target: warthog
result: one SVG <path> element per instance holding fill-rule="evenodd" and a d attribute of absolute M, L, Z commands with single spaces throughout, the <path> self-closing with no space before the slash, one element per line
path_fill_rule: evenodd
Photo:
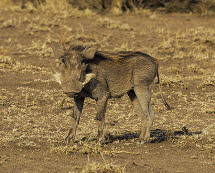
<path fill-rule="evenodd" d="M 98 129 L 98 141 L 104 141 L 104 135 L 103 131 L 105 122 L 105 113 L 108 99 L 110 98 L 119 97 L 127 93 L 134 107 L 135 112 L 141 117 L 141 132 L 139 138 L 140 142 L 147 142 L 150 136 L 150 130 L 152 126 L 154 115 L 151 104 L 151 93 L 150 86 L 157 75 L 159 82 L 158 63 L 156 59 L 148 55 L 141 52 L 125 51 L 114 52 L 104 51 L 98 51 L 95 47 L 72 46 L 67 50 L 58 43 L 52 43 L 51 45 L 55 56 L 57 59 L 57 64 L 54 70 L 54 76 L 56 80 L 61 86 L 64 93 L 68 96 L 74 98 L 73 118 L 75 122 L 69 132 L 66 138 L 67 142 L 75 139 L 76 131 L 80 118 L 85 98 L 88 97 L 95 99 L 97 103 L 97 114 L 95 119 L 100 121 Z M 165 101 L 166 108 L 170 108 L 168 104 Z"/>

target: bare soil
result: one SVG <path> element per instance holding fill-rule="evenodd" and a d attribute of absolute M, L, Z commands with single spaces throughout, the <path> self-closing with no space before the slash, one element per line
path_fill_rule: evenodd
<path fill-rule="evenodd" d="M 0 18 L 0 141 L 0 172 L 9 173 L 34 173 L 47 172 L 66 173 L 86 171 L 86 166 L 94 162 L 104 165 L 112 164 L 120 167 L 126 172 L 145 172 L 162 173 L 166 172 L 207 173 L 213 173 L 215 169 L 215 99 L 215 60 L 215 17 L 200 17 L 195 15 L 143 13 L 144 14 L 113 16 L 101 16 L 89 14 L 76 14 L 66 15 L 62 13 L 56 14 L 38 11 L 20 10 L 2 10 Z M 64 96 L 58 84 L 52 79 L 51 68 L 55 61 L 49 45 L 49 40 L 64 40 L 68 47 L 73 44 L 89 44 L 99 46 L 101 50 L 134 50 L 141 51 L 157 58 L 160 63 L 161 80 L 163 92 L 169 103 L 174 109 L 166 111 L 160 99 L 157 85 L 153 83 L 153 103 L 155 114 L 155 122 L 151 133 L 152 143 L 142 144 L 137 142 L 140 125 L 140 118 L 133 113 L 131 104 L 127 96 L 117 99 L 111 99 L 108 104 L 106 130 L 107 142 L 104 146 L 97 146 L 94 140 L 97 132 L 97 123 L 94 119 L 96 111 L 96 102 L 87 98 L 77 137 L 77 143 L 66 148 L 64 138 L 70 126 L 70 113 L 73 101 Z M 67 101 L 61 106 L 64 97 Z"/>

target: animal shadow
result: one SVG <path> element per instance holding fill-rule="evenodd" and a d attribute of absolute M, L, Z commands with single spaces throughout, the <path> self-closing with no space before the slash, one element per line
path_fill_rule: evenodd
<path fill-rule="evenodd" d="M 191 136 L 196 134 L 200 134 L 202 133 L 201 131 L 195 132 L 190 132 L 188 128 L 184 126 L 181 130 L 175 131 L 171 131 L 159 129 L 151 130 L 150 137 L 151 135 L 151 141 L 148 143 L 160 143 L 166 141 L 170 139 L 176 139 L 181 136 Z M 105 142 L 106 144 L 111 143 L 118 140 L 120 141 L 123 140 L 128 140 L 135 139 L 139 137 L 139 133 L 135 132 L 127 132 L 119 135 L 115 135 L 107 134 L 105 137 Z"/>

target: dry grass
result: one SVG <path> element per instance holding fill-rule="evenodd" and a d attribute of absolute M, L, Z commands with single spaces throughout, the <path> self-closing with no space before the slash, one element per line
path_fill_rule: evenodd
<path fill-rule="evenodd" d="M 110 29 L 117 29 L 121 30 L 130 31 L 134 29 L 130 27 L 129 24 L 125 23 L 125 22 L 123 23 L 119 21 L 114 20 L 106 17 L 104 18 L 105 17 L 100 17 L 98 20 L 98 24 L 102 27 L 104 27 Z"/>
<path fill-rule="evenodd" d="M 62 17 L 76 16 L 77 17 L 86 16 L 90 16 L 95 15 L 95 13 L 88 9 L 81 11 L 76 8 L 72 7 L 68 2 L 67 0 L 46 0 L 46 3 L 44 3 L 38 4 L 37 8 L 31 3 L 28 0 L 27 2 L 25 11 L 32 12 L 40 11 L 38 12 L 43 13 L 50 14 L 48 13 L 55 14 L 61 14 Z M 14 12 L 19 11 L 23 11 L 23 9 L 21 9 L 21 0 L 19 4 L 11 2 L 11 0 L 3 0 L 0 2 L 1 8 L 2 6 L 4 11 L 5 11 L 9 10 Z"/>
<path fill-rule="evenodd" d="M 198 12 L 202 13 L 201 14 L 201 15 L 206 16 L 210 15 L 214 15 L 215 1 L 213 0 L 200 0 L 200 1 L 197 7 L 198 8 Z"/>
<path fill-rule="evenodd" d="M 8 71 L 7 72 L 11 71 L 19 73 L 24 73 L 28 72 L 37 73 L 35 72 L 40 71 L 40 73 L 47 73 L 47 70 L 46 69 L 31 65 L 23 63 L 20 62 L 15 60 L 15 59 L 10 56 L 3 55 L 1 56 L 0 57 L 0 65 L 1 69 L 0 71 L 4 72 Z"/>
<path fill-rule="evenodd" d="M 81 173 L 104 173 L 108 172 L 115 173 L 122 173 L 126 172 L 124 170 L 125 168 L 124 167 L 111 164 L 102 164 L 94 162 L 90 163 L 87 164 L 87 165 L 82 168 Z"/>
<path fill-rule="evenodd" d="M 105 132 L 115 137 L 107 146 L 119 145 L 119 148 L 108 149 L 95 144 L 94 140 L 97 134 L 97 128 L 98 124 L 94 119 L 96 112 L 96 102 L 87 98 L 77 136 L 78 143 L 65 148 L 64 138 L 70 126 L 71 116 L 71 110 L 66 108 L 73 106 L 73 101 L 63 95 L 60 88 L 52 79 L 51 68 L 54 62 L 53 55 L 49 44 L 50 40 L 65 42 L 67 47 L 73 44 L 84 44 L 99 45 L 102 50 L 140 50 L 156 57 L 160 62 L 161 83 L 165 96 L 174 109 L 165 111 L 160 99 L 157 85 L 153 85 L 153 103 L 155 114 L 155 122 L 153 128 L 168 131 L 167 140 L 163 145 L 170 145 L 174 148 L 189 150 L 204 151 L 206 156 L 214 161 L 214 145 L 215 137 L 214 110 L 215 62 L 214 49 L 215 44 L 213 19 L 202 20 L 191 15 L 177 16 L 174 20 L 170 17 L 155 13 L 145 12 L 139 16 L 132 16 L 128 19 L 124 16 L 110 16 L 104 17 L 94 14 L 91 10 L 82 11 L 75 9 L 62 1 L 57 1 L 49 1 L 37 9 L 33 7 L 22 10 L 17 6 L 12 6 L 5 0 L 0 2 L 6 8 L 2 11 L 5 15 L 0 17 L 1 44 L 0 49 L 0 72 L 2 76 L 0 95 L 0 145 L 5 146 L 12 146 L 16 148 L 35 150 L 41 149 L 51 153 L 86 156 L 87 155 L 98 156 L 102 154 L 106 157 L 114 157 L 119 154 L 125 154 L 136 155 L 137 150 L 143 150 L 145 145 L 141 145 L 136 142 L 136 137 L 139 131 L 140 119 L 132 110 L 131 104 L 127 96 L 117 99 L 110 99 L 107 110 L 107 122 Z M 88 172 L 124 172 L 124 166 L 116 166 L 110 162 L 92 162 L 86 162 L 84 167 L 77 170 Z M 190 135 L 174 135 L 175 131 L 181 130 L 185 126 L 189 129 Z M 0 158 L 0 164 L 5 164 L 9 158 L 3 154 Z M 179 27 L 175 28 L 173 24 L 177 18 Z M 134 151 L 127 150 L 131 145 L 135 145 Z M 65 104 L 61 105 L 63 99 L 67 99 Z M 201 21 L 203 26 L 198 26 Z M 195 158 L 200 156 L 192 156 Z"/>

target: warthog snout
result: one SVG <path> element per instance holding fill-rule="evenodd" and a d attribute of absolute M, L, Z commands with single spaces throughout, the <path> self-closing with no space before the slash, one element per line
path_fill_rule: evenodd
<path fill-rule="evenodd" d="M 68 78 L 71 80 L 65 80 L 64 82 L 64 80 L 60 83 L 63 91 L 66 95 L 70 97 L 75 97 L 78 93 L 82 92 L 81 91 L 87 83 L 89 83 L 91 79 L 95 78 L 95 74 L 93 74 L 89 73 L 91 74 L 86 74 L 85 76 L 85 80 L 82 82 L 81 82 L 77 80 L 72 79 Z"/>
<path fill-rule="evenodd" d="M 83 87 L 83 83 L 77 80 L 71 80 L 69 81 L 62 81 L 61 86 L 64 93 L 71 97 L 72 97 L 76 94 L 80 93 Z"/>

